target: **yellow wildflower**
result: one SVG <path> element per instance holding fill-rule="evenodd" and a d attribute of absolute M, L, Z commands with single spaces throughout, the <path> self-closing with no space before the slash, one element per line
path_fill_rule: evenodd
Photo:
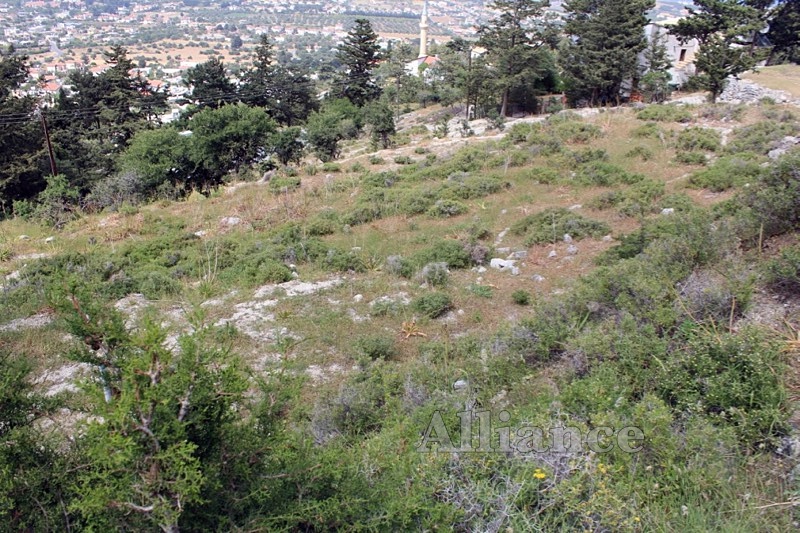
<path fill-rule="evenodd" d="M 544 480 L 547 476 L 541 469 L 537 468 L 534 473 L 533 477 L 539 480 Z"/>

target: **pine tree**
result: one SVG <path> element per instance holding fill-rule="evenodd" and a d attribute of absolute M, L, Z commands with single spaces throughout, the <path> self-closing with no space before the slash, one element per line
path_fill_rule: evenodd
<path fill-rule="evenodd" d="M 767 37 L 772 47 L 769 57 L 768 64 L 773 64 L 784 60 L 800 64 L 800 2 L 789 0 L 781 0 L 769 14 L 769 29 Z"/>
<path fill-rule="evenodd" d="M 543 76 L 541 72 L 541 57 L 538 53 L 539 49 L 546 44 L 547 26 L 542 19 L 543 11 L 549 4 L 549 0 L 496 0 L 488 6 L 499 12 L 498 16 L 478 29 L 479 43 L 487 49 L 488 58 L 496 86 L 501 95 L 501 103 L 500 114 L 506 117 L 512 91 L 521 87 L 527 88 L 526 93 L 534 93 L 536 88 L 530 85 Z"/>
<path fill-rule="evenodd" d="M 0 121 L 0 209 L 7 213 L 14 201 L 31 198 L 45 188 L 44 174 L 45 164 L 44 141 L 41 128 L 35 115 L 36 103 L 32 97 L 17 97 L 14 93 L 28 77 L 27 57 L 16 55 L 13 48 L 4 53 L 0 53 L 0 116 L 4 117 Z"/>
<path fill-rule="evenodd" d="M 334 81 L 334 94 L 339 97 L 346 98 L 358 107 L 362 107 L 368 102 L 376 99 L 380 96 L 381 91 L 372 74 L 381 58 L 380 48 L 377 35 L 372 28 L 368 19 L 357 19 L 354 26 L 348 33 L 343 43 L 338 46 L 337 57 L 345 70 Z"/>
<path fill-rule="evenodd" d="M 318 107 L 314 94 L 314 85 L 307 72 L 301 67 L 275 64 L 273 46 L 266 35 L 262 35 L 255 51 L 253 66 L 246 74 L 240 90 L 241 100 L 249 104 L 264 107 L 278 123 L 291 126 L 306 119 L 310 113 Z"/>
<path fill-rule="evenodd" d="M 669 70 L 672 65 L 669 59 L 666 44 L 666 37 L 657 27 L 650 38 L 649 43 L 643 54 L 644 63 L 643 67 L 644 73 L 641 80 L 641 87 L 647 101 L 659 103 L 664 101 L 668 97 L 670 90 L 669 84 L 671 77 Z"/>
<path fill-rule="evenodd" d="M 223 62 L 218 58 L 214 57 L 203 63 L 197 65 L 187 71 L 184 83 L 191 88 L 193 101 L 201 108 L 210 107 L 216 109 L 234 99 L 235 87 L 232 82 L 228 79 Z"/>
<path fill-rule="evenodd" d="M 761 55 L 754 50 L 756 32 L 764 28 L 763 12 L 741 0 L 694 0 L 695 8 L 689 8 L 690 16 L 681 20 L 670 30 L 683 42 L 695 39 L 699 42 L 700 47 L 695 59 L 698 79 L 702 87 L 709 91 L 709 100 L 714 103 L 726 86 L 728 78 L 750 70 L 758 63 Z"/>
<path fill-rule="evenodd" d="M 563 4 L 567 12 L 565 31 L 569 38 L 562 49 L 561 64 L 564 68 L 569 97 L 572 101 L 587 100 L 591 105 L 612 103 L 619 104 L 624 84 L 637 76 L 639 67 L 639 55 L 647 46 L 644 29 L 648 22 L 646 15 L 654 6 L 654 0 L 569 0 Z"/>

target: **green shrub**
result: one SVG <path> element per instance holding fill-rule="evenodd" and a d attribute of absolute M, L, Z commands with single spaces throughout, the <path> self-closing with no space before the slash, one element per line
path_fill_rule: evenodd
<path fill-rule="evenodd" d="M 703 166 L 707 164 L 708 158 L 706 154 L 701 152 L 689 151 L 684 152 L 678 152 L 676 155 L 675 160 L 680 163 L 690 165 L 698 165 Z"/>
<path fill-rule="evenodd" d="M 644 161 L 648 161 L 654 157 L 654 153 L 649 149 L 643 146 L 637 146 L 626 153 L 625 156 L 629 158 L 638 158 Z"/>
<path fill-rule="evenodd" d="M 324 162 L 321 167 L 321 171 L 327 173 L 337 173 L 341 172 L 341 165 L 337 163 L 331 162 Z"/>
<path fill-rule="evenodd" d="M 796 294 L 800 293 L 800 246 L 794 246 L 782 249 L 779 257 L 771 260 L 766 264 L 766 283 L 774 290 L 782 292 L 786 294 Z"/>
<path fill-rule="evenodd" d="M 540 184 L 552 184 L 559 183 L 562 179 L 561 173 L 554 169 L 547 167 L 537 167 L 533 167 L 525 171 L 522 175 L 524 179 L 527 179 Z"/>
<path fill-rule="evenodd" d="M 394 158 L 394 162 L 401 165 L 410 165 L 414 163 L 413 159 L 411 157 L 407 156 L 397 156 Z"/>
<path fill-rule="evenodd" d="M 610 229 L 605 223 L 587 219 L 578 213 L 562 208 L 549 208 L 535 215 L 530 215 L 514 223 L 511 228 L 513 234 L 525 236 L 528 245 L 552 242 L 559 239 L 565 234 L 569 234 L 576 240 L 588 237 L 599 237 L 608 233 Z"/>
<path fill-rule="evenodd" d="M 443 199 L 437 201 L 428 209 L 427 214 L 430 216 L 438 218 L 447 218 L 460 215 L 468 211 L 468 207 L 463 203 L 453 200 Z"/>
<path fill-rule="evenodd" d="M 512 292 L 512 301 L 516 304 L 521 306 L 525 306 L 530 305 L 531 301 L 531 294 L 525 290 L 520 289 Z"/>
<path fill-rule="evenodd" d="M 338 214 L 332 209 L 322 211 L 309 219 L 308 220 L 305 227 L 309 236 L 321 236 L 334 234 L 341 225 Z"/>
<path fill-rule="evenodd" d="M 573 179 L 575 183 L 587 186 L 608 186 L 620 183 L 629 184 L 635 183 L 644 178 L 642 175 L 629 173 L 619 166 L 603 161 L 593 161 L 578 168 Z"/>
<path fill-rule="evenodd" d="M 741 441 L 753 448 L 762 443 L 775 444 L 784 427 L 785 415 L 782 411 L 785 392 L 780 381 L 781 354 L 779 348 L 754 329 L 749 329 L 735 335 L 723 332 L 715 332 L 689 327 L 684 334 L 685 344 L 670 355 L 657 382 L 661 396 L 678 412 L 703 413 L 720 424 L 728 424 L 734 427 Z"/>
<path fill-rule="evenodd" d="M 435 287 L 442 287 L 446 286 L 449 280 L 448 264 L 444 262 L 434 262 L 425 265 L 420 272 L 420 277 L 423 282 Z"/>
<path fill-rule="evenodd" d="M 442 316 L 453 307 L 452 300 L 448 294 L 441 292 L 431 292 L 422 295 L 414 299 L 411 303 L 411 309 L 416 312 L 422 315 L 432 319 Z"/>
<path fill-rule="evenodd" d="M 595 138 L 602 137 L 602 131 L 597 125 L 580 122 L 568 121 L 551 126 L 552 132 L 565 142 L 576 143 L 586 143 Z"/>
<path fill-rule="evenodd" d="M 597 149 L 588 148 L 578 151 L 574 151 L 569 154 L 576 164 L 583 164 L 595 161 L 607 161 L 609 158 L 607 151 L 603 149 Z"/>
<path fill-rule="evenodd" d="M 726 148 L 728 152 L 735 155 L 744 152 L 752 152 L 764 155 L 773 149 L 775 143 L 781 140 L 786 136 L 797 135 L 800 133 L 800 124 L 793 122 L 762 121 L 735 130 Z"/>
<path fill-rule="evenodd" d="M 689 122 L 693 119 L 690 110 L 684 107 L 673 105 L 650 105 L 637 113 L 637 118 L 644 121 L 669 122 Z"/>
<path fill-rule="evenodd" d="M 473 263 L 472 259 L 464 244 L 458 241 L 450 239 L 442 239 L 433 245 L 414 254 L 412 262 L 419 267 L 426 264 L 433 263 L 446 263 L 449 268 L 460 269 L 471 267 Z"/>
<path fill-rule="evenodd" d="M 751 158 L 736 156 L 727 156 L 719 159 L 710 167 L 691 175 L 688 182 L 691 186 L 708 189 L 717 192 L 723 191 L 735 186 L 739 186 L 756 178 L 762 170 L 759 164 Z"/>
<path fill-rule="evenodd" d="M 430 152 L 427 148 L 421 147 L 417 147 L 414 149 L 414 153 L 419 155 L 423 155 L 428 153 Z"/>
<path fill-rule="evenodd" d="M 368 162 L 372 165 L 381 165 L 385 164 L 385 160 L 382 157 L 373 155 L 374 156 L 370 156 Z"/>
<path fill-rule="evenodd" d="M 279 194 L 298 189 L 301 184 L 301 178 L 294 176 L 283 176 L 270 179 L 269 186 L 270 191 L 276 194 Z"/>
<path fill-rule="evenodd" d="M 372 360 L 382 359 L 385 360 L 391 359 L 395 356 L 397 352 L 395 340 L 392 336 L 379 334 L 374 334 L 357 338 L 355 342 L 355 346 L 359 354 Z"/>
<path fill-rule="evenodd" d="M 141 292 L 145 297 L 151 300 L 157 300 L 166 297 L 173 296 L 180 293 L 182 289 L 181 283 L 162 270 L 152 270 L 154 271 L 145 272 L 136 276 L 136 281 Z"/>
<path fill-rule="evenodd" d="M 662 138 L 664 135 L 664 130 L 656 122 L 650 122 L 645 124 L 634 129 L 632 132 L 633 137 L 642 138 Z"/>
<path fill-rule="evenodd" d="M 680 150 L 696 151 L 699 150 L 715 152 L 721 148 L 721 136 L 719 132 L 708 128 L 698 127 L 689 127 L 679 133 L 676 142 L 676 147 Z"/>
<path fill-rule="evenodd" d="M 756 239 L 763 228 L 763 236 L 767 237 L 800 228 L 800 162 L 800 153 L 795 153 L 788 154 L 775 163 L 772 167 L 762 172 L 760 179 L 740 195 L 740 200 L 743 205 L 749 208 L 749 217 L 745 220 L 750 224 L 748 238 Z"/>

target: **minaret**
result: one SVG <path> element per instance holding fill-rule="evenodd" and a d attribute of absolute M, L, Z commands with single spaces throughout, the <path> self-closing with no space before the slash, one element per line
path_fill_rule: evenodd
<path fill-rule="evenodd" d="M 428 1 L 424 0 L 424 5 L 420 22 L 420 47 L 419 56 L 420 58 L 428 56 L 427 48 L 428 32 Z"/>

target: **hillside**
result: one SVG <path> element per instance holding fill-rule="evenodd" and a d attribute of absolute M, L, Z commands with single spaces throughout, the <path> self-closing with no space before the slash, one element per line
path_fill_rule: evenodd
<path fill-rule="evenodd" d="M 206 436 L 228 461 L 201 490 L 163 465 L 152 474 L 170 489 L 136 482 L 136 493 L 112 484 L 112 496 L 145 507 L 151 493 L 183 496 L 190 529 L 305 530 L 361 529 L 494 531 L 587 529 L 592 531 L 789 530 L 797 523 L 799 442 L 800 206 L 800 112 L 795 105 L 664 105 L 588 110 L 506 121 L 502 128 L 474 120 L 468 132 L 450 110 L 436 106 L 405 114 L 391 149 L 378 150 L 366 140 L 348 141 L 335 163 L 306 161 L 258 181 L 232 183 L 208 195 L 82 215 L 57 230 L 16 218 L 0 222 L 0 340 L 4 352 L 30 362 L 28 382 L 48 402 L 61 402 L 36 424 L 59 465 L 69 465 L 69 453 L 99 457 L 114 447 L 134 453 L 102 431 L 106 425 L 126 439 L 141 427 L 102 402 L 103 373 L 116 350 L 133 358 L 119 369 L 119 396 L 135 406 L 151 393 L 183 413 L 182 391 L 208 386 L 209 397 L 231 395 L 230 418 L 219 413 L 220 436 Z M 507 450 L 488 452 L 475 424 L 474 445 L 485 453 L 419 453 L 417 445 L 433 442 L 430 425 L 438 412 L 456 442 L 461 411 L 485 411 L 514 427 L 575 428 L 584 436 L 596 428 L 636 428 L 632 454 L 621 446 Z M 56 471 L 81 518 L 101 516 L 102 489 L 119 466 L 136 479 L 139 466 L 110 462 L 94 475 Z M 179 373 L 190 356 L 210 374 L 201 380 Z M 85 447 L 59 456 L 65 440 L 89 434 Z M 169 390 L 158 389 L 160 372 L 176 376 Z M 45 482 L 31 466 L 29 488 Z M 152 527 L 150 512 L 130 527 Z"/>

